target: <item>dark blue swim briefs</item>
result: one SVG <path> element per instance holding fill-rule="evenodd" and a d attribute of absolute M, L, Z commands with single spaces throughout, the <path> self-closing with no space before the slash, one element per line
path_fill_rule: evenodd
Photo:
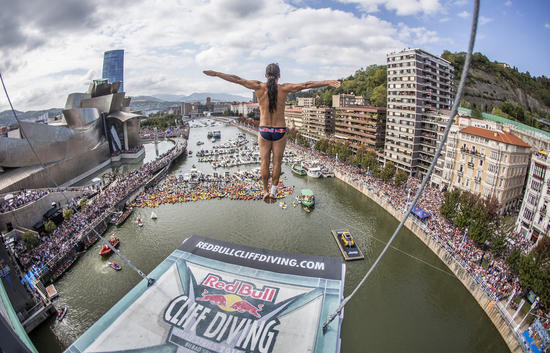
<path fill-rule="evenodd" d="M 276 141 L 280 139 L 285 135 L 286 131 L 286 127 L 272 127 L 260 126 L 259 129 L 260 134 L 264 139 L 272 141 Z"/>

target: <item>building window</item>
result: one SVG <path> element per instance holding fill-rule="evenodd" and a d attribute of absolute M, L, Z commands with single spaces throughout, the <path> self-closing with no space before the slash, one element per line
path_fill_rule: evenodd
<path fill-rule="evenodd" d="M 523 215 L 524 219 L 526 219 L 530 221 L 532 221 L 533 217 L 533 212 L 531 211 L 527 208 L 525 208 L 524 211 Z"/>
<path fill-rule="evenodd" d="M 539 192 L 541 191 L 542 187 L 542 183 L 535 180 L 532 180 L 531 187 L 534 191 Z"/>
<path fill-rule="evenodd" d="M 534 165 L 533 172 L 533 176 L 539 179 L 544 179 L 545 169 L 547 169 L 543 166 L 539 164 L 535 163 Z"/>
<path fill-rule="evenodd" d="M 497 159 L 498 157 L 498 152 L 494 151 L 491 151 L 490 156 L 491 159 Z"/>

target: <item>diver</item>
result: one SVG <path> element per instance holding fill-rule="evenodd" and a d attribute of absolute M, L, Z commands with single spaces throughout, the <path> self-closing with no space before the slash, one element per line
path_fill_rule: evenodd
<path fill-rule="evenodd" d="M 260 113 L 260 122 L 258 139 L 261 161 L 261 175 L 263 184 L 264 200 L 277 198 L 277 189 L 281 172 L 281 165 L 287 139 L 284 112 L 287 95 L 306 89 L 317 88 L 325 86 L 340 87 L 339 80 L 311 81 L 295 84 L 291 83 L 277 84 L 280 77 L 280 70 L 278 64 L 272 63 L 267 66 L 265 75 L 267 82 L 263 82 L 255 80 L 247 80 L 234 75 L 209 70 L 203 71 L 205 75 L 218 77 L 230 82 L 238 84 L 255 91 L 259 103 Z M 269 186 L 269 180 L 271 155 L 273 155 L 273 168 L 271 190 Z"/>

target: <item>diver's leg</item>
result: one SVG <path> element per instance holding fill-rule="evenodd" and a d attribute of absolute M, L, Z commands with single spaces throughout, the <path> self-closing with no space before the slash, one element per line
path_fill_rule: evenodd
<path fill-rule="evenodd" d="M 287 138 L 286 133 L 280 140 L 272 141 L 273 159 L 273 165 L 272 186 L 278 186 L 281 173 L 282 162 L 284 151 L 286 146 Z M 278 195 L 272 195 L 274 198 Z"/>
<path fill-rule="evenodd" d="M 264 201 L 269 195 L 269 188 L 268 190 L 269 184 L 270 164 L 272 145 L 272 141 L 265 139 L 258 132 L 258 139 L 259 149 L 261 160 L 261 175 L 263 186 L 264 195 L 263 197 Z"/>

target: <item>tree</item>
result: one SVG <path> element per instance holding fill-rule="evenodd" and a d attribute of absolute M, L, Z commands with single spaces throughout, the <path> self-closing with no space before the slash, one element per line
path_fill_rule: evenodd
<path fill-rule="evenodd" d="M 408 179 L 408 175 L 405 171 L 401 170 L 398 170 L 395 175 L 395 177 L 394 182 L 396 186 L 400 186 L 404 184 Z"/>
<path fill-rule="evenodd" d="M 520 275 L 519 274 L 520 269 L 519 269 L 521 257 L 521 253 L 520 249 L 516 248 L 514 248 L 511 252 L 506 258 L 506 263 L 507 263 L 512 274 L 516 275 Z"/>
<path fill-rule="evenodd" d="M 532 289 L 540 298 L 544 306 L 550 305 L 550 237 L 543 237 L 532 251 L 527 256 L 522 256 L 519 262 L 519 269 L 520 283 L 523 287 Z"/>
<path fill-rule="evenodd" d="M 444 200 L 440 208 L 440 213 L 449 220 L 453 221 L 457 214 L 460 201 L 460 197 L 461 191 L 456 188 L 451 191 L 446 191 L 444 195 Z"/>
<path fill-rule="evenodd" d="M 65 210 L 64 211 L 63 215 L 65 220 L 67 220 L 67 221 L 71 219 L 74 213 L 74 210 L 71 208 L 69 208 Z"/>
<path fill-rule="evenodd" d="M 502 227 L 499 227 L 493 234 L 490 240 L 489 240 L 491 252 L 499 257 L 503 255 L 507 248 L 506 232 L 505 231 Z"/>
<path fill-rule="evenodd" d="M 37 236 L 33 233 L 29 231 L 26 232 L 22 234 L 22 240 L 24 247 L 28 250 L 32 249 L 37 246 L 39 241 L 38 240 Z"/>
<path fill-rule="evenodd" d="M 385 86 L 384 85 L 380 85 L 380 86 L 375 87 L 370 98 L 370 102 L 372 105 L 379 106 L 386 106 L 387 99 L 386 94 L 387 91 Z"/>
<path fill-rule="evenodd" d="M 388 161 L 384 167 L 381 173 L 382 179 L 386 182 L 387 182 L 392 179 L 395 173 L 395 166 L 392 161 Z"/>
<path fill-rule="evenodd" d="M 55 230 L 57 226 L 55 224 L 52 220 L 49 220 L 45 225 L 45 230 L 47 233 L 51 233 Z"/>
<path fill-rule="evenodd" d="M 81 208 L 81 209 L 85 209 L 87 205 L 87 201 L 88 201 L 87 197 L 83 197 L 80 201 L 79 204 Z"/>

